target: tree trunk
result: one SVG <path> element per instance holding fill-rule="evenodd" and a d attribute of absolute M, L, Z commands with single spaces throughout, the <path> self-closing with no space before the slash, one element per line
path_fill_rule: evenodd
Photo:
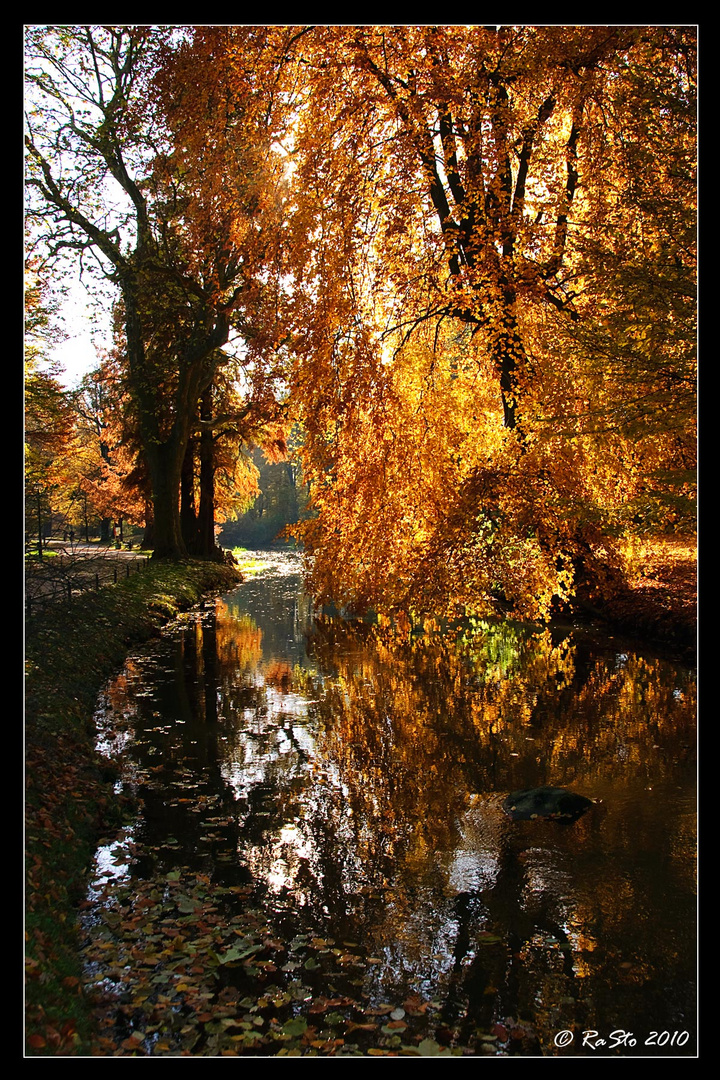
<path fill-rule="evenodd" d="M 527 362 L 527 356 L 521 334 L 515 320 L 512 304 L 508 304 L 503 313 L 502 327 L 497 334 L 493 350 L 493 356 L 499 377 L 504 424 L 505 428 L 515 431 L 522 437 L 519 412 L 520 379 Z"/>
<path fill-rule="evenodd" d="M 145 505 L 144 530 L 142 545 L 143 549 L 151 551 L 154 547 L 154 523 L 152 503 L 150 499 L 146 498 Z"/>
<path fill-rule="evenodd" d="M 181 476 L 180 497 L 180 510 L 182 535 L 189 555 L 197 555 L 199 546 L 198 521 L 195 499 L 195 455 L 198 441 L 192 437 L 188 442 L 184 456 Z"/>
<path fill-rule="evenodd" d="M 153 559 L 179 559 L 187 557 L 188 553 L 182 535 L 180 520 L 180 482 L 184 452 L 184 445 L 180 446 L 178 439 L 172 439 L 158 446 L 145 447 L 150 476 L 153 496 L 154 544 Z"/>
<path fill-rule="evenodd" d="M 181 341 L 166 362 L 175 368 L 177 381 L 171 402 L 162 400 L 160 390 L 148 376 L 148 366 L 139 299 L 141 276 L 133 269 L 124 279 L 122 285 L 125 308 L 125 324 L 130 394 L 135 404 L 141 442 L 145 452 L 153 500 L 155 541 L 154 558 L 180 559 L 188 557 L 189 552 L 183 536 L 180 505 L 181 484 L 187 447 L 197 415 L 197 406 L 202 386 L 210 383 L 218 350 L 227 340 L 229 329 L 229 312 L 216 315 L 212 327 L 195 340 Z M 172 414 L 171 426 L 164 431 L 160 419 L 166 409 Z"/>
<path fill-rule="evenodd" d="M 201 398 L 201 419 L 204 423 L 200 437 L 200 501 L 198 519 L 199 557 L 208 559 L 215 558 L 219 553 L 215 540 L 214 506 L 215 500 L 214 478 L 215 474 L 214 447 L 214 437 L 210 424 L 213 418 L 212 401 L 212 387 L 208 386 L 203 392 Z"/>

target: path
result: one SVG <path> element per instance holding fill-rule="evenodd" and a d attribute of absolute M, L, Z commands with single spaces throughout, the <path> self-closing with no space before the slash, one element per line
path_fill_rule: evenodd
<path fill-rule="evenodd" d="M 79 542 L 70 543 L 51 539 L 47 544 L 48 556 L 40 560 L 26 560 L 25 583 L 26 608 L 30 614 L 41 605 L 66 599 L 71 595 L 118 581 L 121 577 L 137 571 L 147 562 L 148 555 L 138 550 L 117 549 L 113 546 Z"/>

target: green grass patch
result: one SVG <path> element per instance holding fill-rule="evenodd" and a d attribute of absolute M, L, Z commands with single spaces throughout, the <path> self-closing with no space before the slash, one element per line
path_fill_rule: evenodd
<path fill-rule="evenodd" d="M 240 547 L 232 549 L 231 553 L 238 565 L 241 573 L 246 574 L 253 574 L 265 568 L 266 564 L 264 561 L 256 558 L 246 549 Z"/>

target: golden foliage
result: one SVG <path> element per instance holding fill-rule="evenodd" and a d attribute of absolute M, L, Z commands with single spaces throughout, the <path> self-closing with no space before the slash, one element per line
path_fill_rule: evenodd
<path fill-rule="evenodd" d="M 622 570 L 616 539 L 633 527 L 692 527 L 694 368 L 687 349 L 693 337 L 692 192 L 680 167 L 693 172 L 692 81 L 683 61 L 693 53 L 692 33 L 601 28 L 327 27 L 307 36 L 304 57 L 307 88 L 293 133 L 292 247 L 293 401 L 305 433 L 303 466 L 316 516 L 298 530 L 311 556 L 311 581 L 319 596 L 354 610 L 487 610 L 494 606 L 542 620 L 579 594 L 590 603 L 614 593 Z M 652 153 L 662 175 L 654 193 L 633 180 L 648 132 L 642 107 L 652 110 Z M 657 319 L 674 305 L 675 330 L 664 336 Z M 661 270 L 672 256 L 680 268 L 674 278 Z M 667 222 L 683 228 L 673 245 Z"/>
<path fill-rule="evenodd" d="M 281 445 L 292 422 L 303 432 L 302 465 L 312 510 L 300 529 L 316 594 L 353 610 L 437 612 L 509 610 L 540 621 L 578 599 L 593 604 L 614 594 L 622 576 L 621 542 L 631 533 L 693 529 L 695 446 L 695 30 L 691 27 L 361 25 L 357 26 L 212 26 L 96 34 L 110 48 L 146 48 L 132 103 L 102 113 L 137 153 L 138 182 L 124 184 L 137 210 L 140 240 L 132 260 L 120 252 L 113 232 L 102 239 L 124 287 L 132 364 L 131 392 L 168 548 L 175 546 L 175 498 L 187 441 L 197 436 L 197 401 L 212 382 L 215 413 L 200 420 L 218 436 L 219 517 L 233 513 L 252 492 L 252 473 L 232 465 L 249 442 Z M 40 149 L 31 142 L 36 193 L 49 183 Z M 102 160 L 118 174 L 117 154 L 98 136 Z M 242 339 L 230 364 L 223 349 L 232 330 Z M 67 217 L 66 205 L 49 188 L 44 197 Z M 42 32 L 30 36 L 46 56 Z"/>

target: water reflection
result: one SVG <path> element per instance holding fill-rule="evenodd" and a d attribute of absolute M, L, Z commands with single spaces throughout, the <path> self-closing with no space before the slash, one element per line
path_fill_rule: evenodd
<path fill-rule="evenodd" d="M 692 1031 L 683 1053 L 694 1048 L 694 679 L 691 670 L 578 631 L 476 622 L 452 633 L 333 619 L 318 615 L 302 592 L 296 565 L 287 555 L 219 602 L 178 622 L 157 644 L 134 658 L 108 688 L 97 717 L 105 745 L 126 749 L 126 781 L 144 800 L 127 872 L 140 880 L 159 879 L 178 865 L 204 872 L 217 886 L 247 885 L 286 942 L 298 934 L 333 943 L 318 953 L 315 991 L 344 993 L 371 1006 L 410 999 L 434 1005 L 432 1032 L 479 1049 L 497 1022 L 529 1025 L 531 1041 L 508 1042 L 508 1052 L 558 1053 L 552 1039 L 559 1029 L 633 1029 L 642 1036 L 659 1029 Z M 499 805 L 507 791 L 546 784 L 569 787 L 597 800 L 599 805 L 572 826 L 548 821 L 510 822 Z"/>

